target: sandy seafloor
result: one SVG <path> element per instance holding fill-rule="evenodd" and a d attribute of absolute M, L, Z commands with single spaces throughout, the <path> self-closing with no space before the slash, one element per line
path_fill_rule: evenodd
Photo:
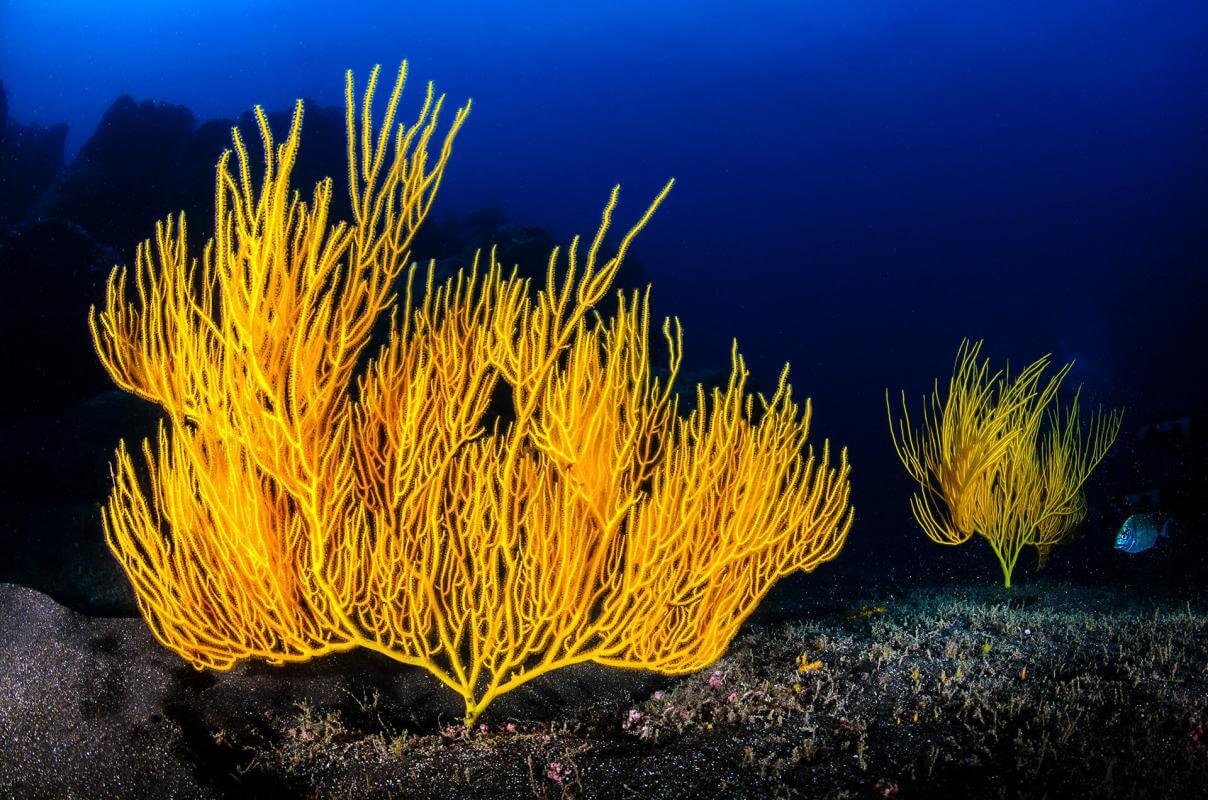
<path fill-rule="evenodd" d="M 465 732 L 458 723 L 458 700 L 425 673 L 364 654 L 348 654 L 282 668 L 248 664 L 227 673 L 198 673 L 158 646 L 140 620 L 83 617 L 22 586 L 0 586 L 0 798 L 241 797 L 337 798 L 1066 797 L 1208 797 L 1208 628 L 1203 601 L 1041 580 L 1008 591 L 985 585 L 944 586 L 834 601 L 802 578 L 770 597 L 718 663 L 699 674 L 676 678 L 586 666 L 546 676 L 492 704 L 479 730 Z"/>

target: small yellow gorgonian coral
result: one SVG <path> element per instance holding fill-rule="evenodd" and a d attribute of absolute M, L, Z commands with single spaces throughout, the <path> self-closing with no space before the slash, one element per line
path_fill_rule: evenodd
<path fill-rule="evenodd" d="M 144 478 L 124 443 L 118 449 L 112 494 L 103 512 L 107 541 L 133 585 L 143 615 L 157 639 L 199 668 L 226 669 L 248 657 L 278 664 L 360 646 L 426 669 L 463 698 L 469 726 L 494 698 L 546 672 L 583 661 L 683 674 L 716 660 L 773 582 L 794 570 L 809 570 L 838 553 L 850 525 L 848 464 L 805 448 L 810 408 L 795 404 L 784 375 L 770 398 L 746 393 L 747 371 L 736 350 L 726 386 L 697 392 L 695 407 L 684 417 L 672 388 L 682 349 L 678 322 L 663 323 L 671 368 L 665 380 L 652 376 L 647 295 L 621 296 L 613 314 L 596 313 L 632 241 L 668 193 L 669 183 L 606 258 L 604 242 L 619 194 L 614 189 L 594 238 L 552 253 L 540 292 L 490 257 L 436 286 L 431 268 L 418 292 L 407 264 L 410 239 L 427 214 L 469 107 L 458 110 L 444 136 L 436 134 L 444 103 L 430 88 L 415 123 L 394 124 L 405 67 L 392 90 L 380 129 L 372 125 L 376 69 L 359 103 L 347 76 L 348 176 L 354 215 L 350 223 L 329 220 L 333 182 L 324 180 L 305 201 L 289 184 L 303 126 L 300 103 L 285 142 L 277 143 L 257 108 L 266 165 L 257 177 L 239 133 L 217 167 L 215 231 L 198 258 L 190 255 L 184 218 L 167 221 L 138 252 L 134 273 L 113 271 L 104 308 L 89 319 L 100 359 L 117 384 L 162 406 L 167 417 L 156 442 L 141 446 L 149 472 Z M 387 342 L 362 369 L 375 323 L 390 310 Z M 500 397 L 511 398 L 504 414 L 491 405 Z"/>
<path fill-rule="evenodd" d="M 980 358 L 981 342 L 961 344 L 945 395 L 938 384 L 924 403 L 920 429 L 913 429 L 903 393 L 901 417 L 896 423 L 889 408 L 890 431 L 899 457 L 918 489 L 910 499 L 914 516 L 929 538 L 945 545 L 961 545 L 976 534 L 987 541 L 1001 566 L 1005 586 L 1009 588 L 1015 565 L 1025 547 L 1034 547 L 1042 560 L 1052 548 L 1066 542 L 1086 515 L 1085 482 L 1115 441 L 1123 418 L 1120 412 L 1094 411 L 1085 430 L 1081 422 L 1077 394 L 1064 413 L 1056 403 L 1057 392 L 1073 364 L 1063 366 L 1046 381 L 1041 379 L 1051 360 L 1045 355 L 1011 378 L 1007 371 L 990 372 L 989 361 Z"/>

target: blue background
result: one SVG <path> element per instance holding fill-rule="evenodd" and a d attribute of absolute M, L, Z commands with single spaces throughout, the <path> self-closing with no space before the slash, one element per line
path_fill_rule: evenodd
<path fill-rule="evenodd" d="M 1020 365 L 1046 352 L 1078 362 L 1071 381 L 1085 383 L 1089 401 L 1128 407 L 1126 426 L 1208 410 L 1205 309 L 1208 202 L 1208 2 L 1059 2 L 871 2 L 347 3 L 0 2 L 0 70 L 16 120 L 70 124 L 69 155 L 87 139 L 105 109 L 122 93 L 187 105 L 201 118 L 237 115 L 255 104 L 281 110 L 300 95 L 328 105 L 342 105 L 343 71 L 411 60 L 413 81 L 403 103 L 412 110 L 429 78 L 456 103 L 472 95 L 475 108 L 456 148 L 438 214 L 498 205 L 517 221 L 547 227 L 559 237 L 593 230 L 610 186 L 624 184 L 620 221 L 631 220 L 670 175 L 679 184 L 639 244 L 659 314 L 677 314 L 685 324 L 688 368 L 725 362 L 736 335 L 760 385 L 773 385 L 781 363 L 789 360 L 797 393 L 815 398 L 815 432 L 851 447 L 855 501 L 865 530 L 912 527 L 903 500 L 909 488 L 888 444 L 883 395 L 886 386 L 920 395 L 947 372 L 961 337 L 986 338 L 990 355 Z"/>

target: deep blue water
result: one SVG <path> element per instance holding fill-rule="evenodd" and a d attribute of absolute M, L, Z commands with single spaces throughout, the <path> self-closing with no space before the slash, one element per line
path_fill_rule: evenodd
<path fill-rule="evenodd" d="M 25 122 L 69 123 L 68 157 L 88 138 L 104 110 L 122 93 L 187 105 L 201 118 L 237 115 L 256 103 L 278 110 L 300 95 L 331 106 L 342 103 L 343 69 L 412 62 L 411 104 L 429 78 L 455 102 L 473 96 L 474 112 L 457 146 L 437 213 L 498 206 L 519 222 L 547 227 L 560 237 L 593 230 L 611 184 L 623 183 L 621 220 L 631 219 L 670 175 L 679 183 L 636 249 L 648 268 L 658 312 L 679 315 L 685 325 L 688 367 L 724 362 L 735 335 L 762 385 L 774 383 L 781 362 L 790 361 L 795 388 L 815 401 L 815 433 L 852 448 L 854 499 L 862 520 L 848 547 L 868 550 L 896 535 L 926 548 L 903 504 L 909 487 L 886 439 L 884 388 L 920 394 L 947 372 L 961 337 L 985 338 L 992 356 L 1021 365 L 1046 352 L 1078 362 L 1071 381 L 1084 383 L 1088 401 L 1128 408 L 1127 425 L 1208 412 L 1205 368 L 1208 223 L 1208 5 L 1202 1 L 822 2 L 395 3 L 215 2 L 200 4 L 0 1 L 0 69 L 12 117 Z"/>

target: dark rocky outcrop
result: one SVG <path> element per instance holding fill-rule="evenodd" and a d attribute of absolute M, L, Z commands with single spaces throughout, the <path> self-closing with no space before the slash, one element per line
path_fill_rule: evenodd
<path fill-rule="evenodd" d="M 90 232 L 99 241 L 116 248 L 127 261 L 138 243 L 152 236 L 156 222 L 184 211 L 198 250 L 212 229 L 214 168 L 220 154 L 231 146 L 231 128 L 238 126 L 247 145 L 253 174 L 258 180 L 262 166 L 262 145 L 253 114 L 247 113 L 237 120 L 219 119 L 199 123 L 188 107 L 153 101 L 138 101 L 123 95 L 106 111 L 97 129 L 45 197 L 38 210 L 45 216 L 72 219 Z M 306 104 L 304 134 L 293 182 L 306 196 L 315 183 L 329 173 L 342 174 L 344 159 L 344 118 L 341 110 Z M 268 113 L 270 127 L 279 139 L 288 132 L 291 111 Z M 343 214 L 344 206 L 337 205 L 336 210 Z"/>
<path fill-rule="evenodd" d="M 104 277 L 116 261 L 116 253 L 98 243 L 86 230 L 74 222 L 49 218 L 0 234 L 0 262 L 5 288 L 0 308 L 5 352 L 3 370 L 10 391 L 0 393 L 0 412 L 6 419 L 17 415 L 54 413 L 100 391 L 106 384 L 88 337 L 87 316 L 89 306 L 103 298 Z"/>
<path fill-rule="evenodd" d="M 193 210 L 206 196 L 193 190 L 222 147 L 221 138 L 206 143 L 195 136 L 198 124 L 192 112 L 182 106 L 150 101 L 137 102 L 128 96 L 121 97 L 105 112 L 98 126 L 39 207 L 43 216 L 74 220 L 99 241 L 129 254 L 135 244 L 151 235 L 157 220 L 184 209 Z"/>
<path fill-rule="evenodd" d="M 38 589 L 73 607 L 94 614 L 133 614 L 137 612 L 127 579 L 104 545 L 99 508 L 108 495 L 111 484 L 109 465 L 120 438 L 136 451 L 143 439 L 154 435 L 160 409 L 119 389 L 109 389 L 71 408 L 35 416 L 21 416 L 0 425 L 0 451 L 7 455 L 0 463 L 0 581 L 15 581 Z"/>
<path fill-rule="evenodd" d="M 21 124 L 8 117 L 7 96 L 0 81 L 0 227 L 21 220 L 29 212 L 38 196 L 48 187 L 62 169 L 67 126 L 62 124 L 46 127 L 33 124 Z"/>

